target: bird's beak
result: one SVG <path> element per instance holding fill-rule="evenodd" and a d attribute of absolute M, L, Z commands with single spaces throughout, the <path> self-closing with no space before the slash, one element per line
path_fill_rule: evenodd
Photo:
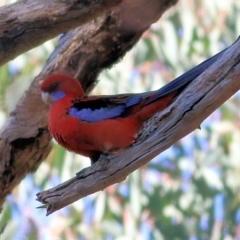
<path fill-rule="evenodd" d="M 47 104 L 51 103 L 50 102 L 50 97 L 48 92 L 44 92 L 44 90 L 41 95 L 42 96 L 42 100 Z"/>

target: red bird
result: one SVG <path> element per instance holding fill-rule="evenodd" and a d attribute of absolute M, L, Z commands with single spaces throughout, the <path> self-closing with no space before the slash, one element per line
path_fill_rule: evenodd
<path fill-rule="evenodd" d="M 78 80 L 70 76 L 62 74 L 55 74 L 48 77 L 41 83 L 42 98 L 46 103 L 50 104 L 48 119 L 48 127 L 51 135 L 58 143 L 68 150 L 91 158 L 92 165 L 97 161 L 101 153 L 113 153 L 125 149 L 135 141 L 138 132 L 146 120 L 150 118 L 156 113 L 166 108 L 182 89 L 198 76 L 214 62 L 217 60 L 220 53 L 202 63 L 158 90 L 139 94 L 125 94 L 109 96 L 85 96 L 82 88 Z"/>

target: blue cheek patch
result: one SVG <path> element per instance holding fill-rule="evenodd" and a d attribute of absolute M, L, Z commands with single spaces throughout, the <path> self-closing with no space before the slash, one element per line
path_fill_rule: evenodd
<path fill-rule="evenodd" d="M 58 91 L 50 93 L 50 98 L 51 102 L 54 102 L 59 100 L 65 96 L 65 93 L 62 91 Z"/>
<path fill-rule="evenodd" d="M 89 108 L 86 108 L 79 110 L 76 108 L 71 108 L 68 113 L 70 115 L 80 119 L 80 120 L 90 122 L 98 122 L 107 119 L 114 118 L 120 116 L 123 111 L 125 110 L 125 106 L 123 105 L 119 105 L 111 108 L 102 108 L 93 110 Z"/>

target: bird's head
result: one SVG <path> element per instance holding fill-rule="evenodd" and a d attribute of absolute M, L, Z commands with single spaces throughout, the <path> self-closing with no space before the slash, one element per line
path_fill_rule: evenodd
<path fill-rule="evenodd" d="M 84 96 L 84 92 L 78 80 L 68 75 L 62 74 L 54 74 L 49 76 L 41 83 L 40 88 L 42 92 L 42 98 L 45 103 L 50 104 L 51 104 L 61 99 L 67 95 L 73 97 L 80 97 Z"/>

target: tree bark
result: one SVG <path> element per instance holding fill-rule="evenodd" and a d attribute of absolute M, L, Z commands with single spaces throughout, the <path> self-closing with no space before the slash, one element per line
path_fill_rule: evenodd
<path fill-rule="evenodd" d="M 105 11 L 97 10 L 97 4 L 95 15 L 92 13 L 91 17 L 80 21 L 81 15 L 70 21 L 76 21 L 73 25 L 69 24 L 65 30 L 77 25 L 79 25 L 91 19 L 95 20 L 64 34 L 60 39 L 56 48 L 49 58 L 41 73 L 35 78 L 30 87 L 22 97 L 0 132 L 0 190 L 0 205 L 2 205 L 5 198 L 26 174 L 36 170 L 41 161 L 49 154 L 51 147 L 51 138 L 48 132 L 46 119 L 47 113 L 47 107 L 42 101 L 40 97 L 39 82 L 43 80 L 46 76 L 55 72 L 60 72 L 69 74 L 80 80 L 87 93 L 92 89 L 96 81 L 97 76 L 102 69 L 109 67 L 123 56 L 139 39 L 144 31 L 154 22 L 160 17 L 165 10 L 177 2 L 177 0 L 135 0 L 111 1 L 119 4 L 112 11 L 100 17 L 96 18 L 101 13 L 105 13 Z M 49 28 L 43 26 L 40 28 L 27 28 L 17 37 L 19 44 L 12 44 L 11 38 L 9 40 L 9 55 L 5 53 L 1 47 L 6 48 L 8 42 L 0 42 L 0 47 L 2 59 L 2 63 L 7 61 L 21 52 L 25 51 L 56 34 L 60 34 L 63 28 L 55 25 L 54 34 L 49 36 Z M 89 10 L 89 6 L 94 3 L 99 4 L 99 8 L 109 1 L 70 1 L 73 5 L 65 11 L 64 15 L 71 15 L 73 10 L 72 7 L 79 3 L 84 9 L 79 10 L 82 14 Z M 14 17 L 8 19 L 6 15 L 6 24 L 12 24 L 13 28 L 9 27 L 9 29 L 17 29 L 19 25 L 14 25 Z M 11 37 L 5 25 L 4 28 L 7 32 L 2 32 L 2 39 Z M 15 4 L 28 4 L 35 6 L 39 3 L 29 3 L 32 1 L 27 0 Z M 52 4 L 58 3 L 60 7 L 55 7 L 60 10 L 63 4 L 67 4 L 63 0 Z M 30 39 L 34 34 L 38 37 L 38 33 L 41 41 Z M 6 14 L 9 8 L 16 5 L 12 5 L 5 8 Z M 22 15 L 18 13 L 18 19 Z M 24 48 L 25 43 L 28 47 Z M 58 15 L 62 18 L 62 14 Z M 2 25 L 4 21 L 0 21 Z"/>
<path fill-rule="evenodd" d="M 29 50 L 54 37 L 61 33 L 86 23 L 97 18 L 97 17 L 107 13 L 124 0 L 102 0 L 98 1 L 94 0 L 87 1 L 85 0 L 53 1 L 44 0 L 40 1 L 24 0 L 26 1 L 19 1 L 13 4 L 0 8 L 0 22 L 1 26 L 0 31 L 0 63 L 1 65 L 22 53 Z"/>
<path fill-rule="evenodd" d="M 223 52 L 218 60 L 208 69 L 190 84 L 170 106 L 147 121 L 142 129 L 139 133 L 139 136 L 135 144 L 119 154 L 106 156 L 102 156 L 100 160 L 92 166 L 81 171 L 80 178 L 75 177 L 64 183 L 56 187 L 37 194 L 37 200 L 44 204 L 43 207 L 46 207 L 48 215 L 61 208 L 81 198 L 97 191 L 100 191 L 113 184 L 124 180 L 131 173 L 148 162 L 154 157 L 172 145 L 177 141 L 199 127 L 203 120 L 235 93 L 240 89 L 240 39 L 238 39 L 230 48 Z"/>

